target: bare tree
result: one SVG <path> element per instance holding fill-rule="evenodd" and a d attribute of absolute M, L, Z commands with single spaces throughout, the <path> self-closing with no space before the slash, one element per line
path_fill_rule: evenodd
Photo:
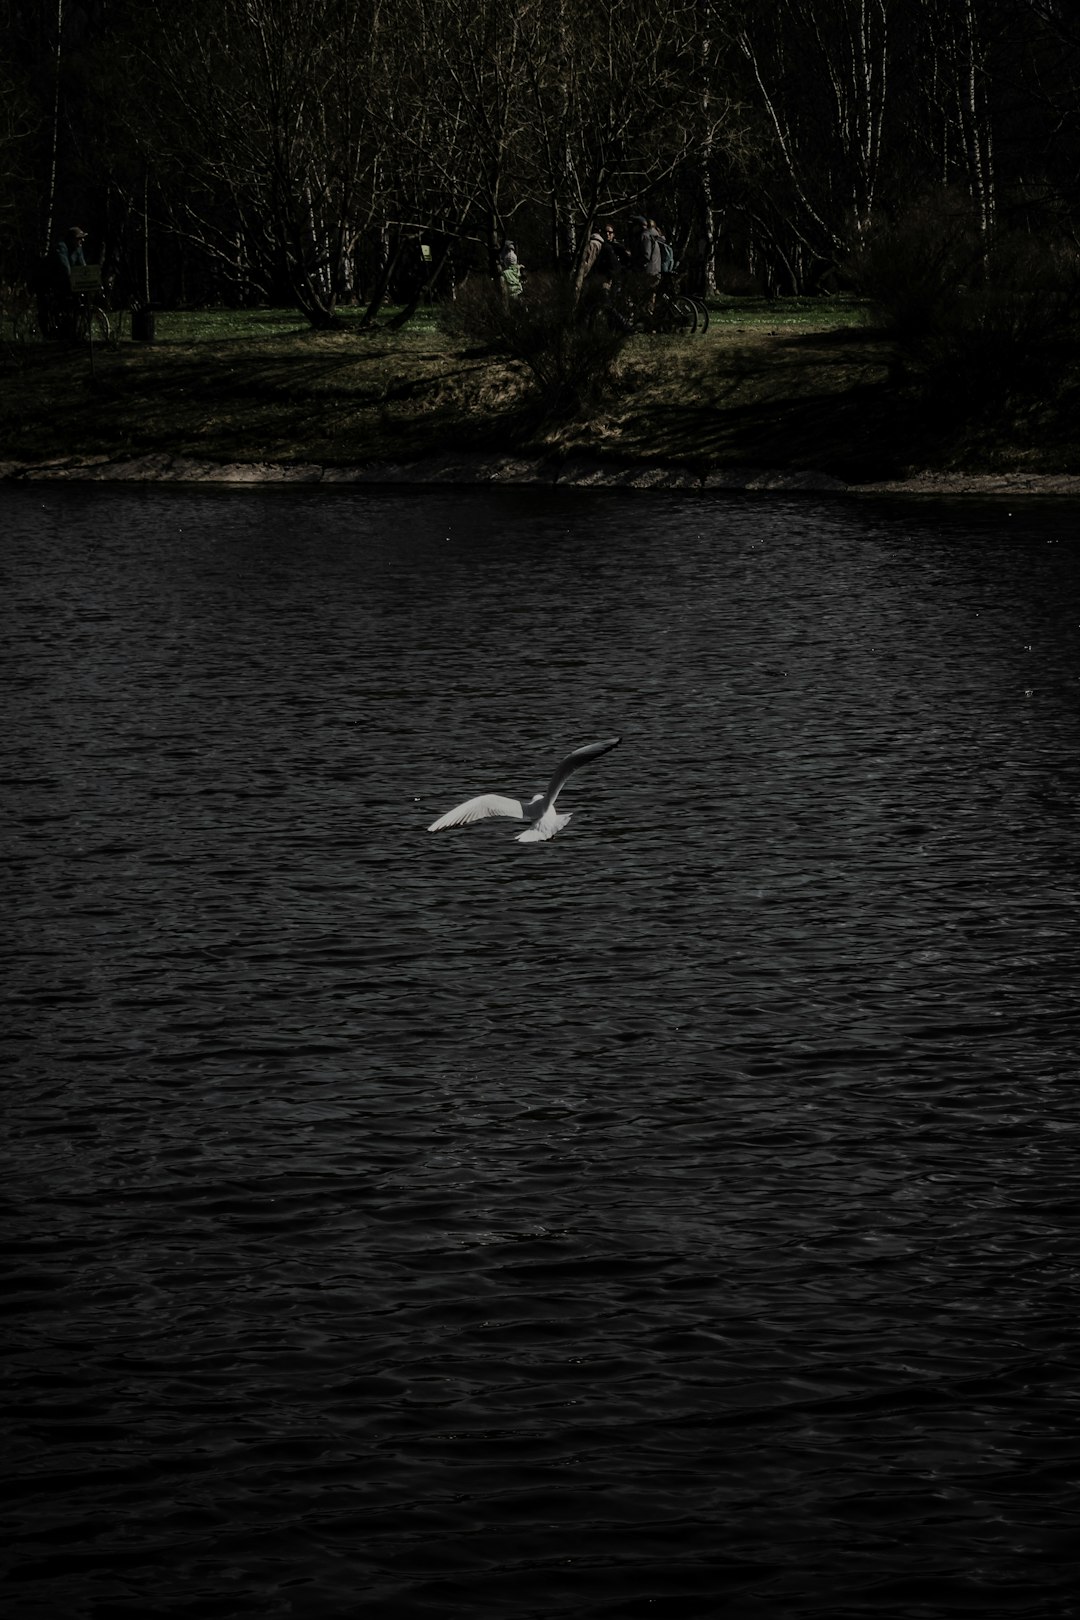
<path fill-rule="evenodd" d="M 862 240 L 878 216 L 895 216 L 933 185 L 964 186 L 987 237 L 1002 197 L 1055 191 L 1057 217 L 1079 216 L 1080 30 L 1064 0 L 692 0 L 369 0 L 188 0 L 179 10 L 160 0 L 114 0 L 95 6 L 0 0 L 9 48 L 0 72 L 0 158 L 17 184 L 7 190 L 12 239 L 50 238 L 63 196 L 86 196 L 145 299 L 147 227 L 165 223 L 206 290 L 293 300 L 316 325 L 331 321 L 344 289 L 377 307 L 411 255 L 414 294 L 430 287 L 447 253 L 493 262 L 504 233 L 531 236 L 533 261 L 578 268 L 589 222 L 633 209 L 662 215 L 700 265 L 702 291 L 711 291 L 718 235 L 730 251 L 768 263 L 770 278 L 802 290 Z"/>
<path fill-rule="evenodd" d="M 947 185 L 960 178 L 970 193 L 984 242 L 993 227 L 996 203 L 995 147 L 985 8 L 978 0 L 921 0 L 925 29 L 926 93 L 936 127 L 936 164 L 941 182 Z"/>
<path fill-rule="evenodd" d="M 314 325 L 331 321 L 340 288 L 340 269 L 361 224 L 373 160 L 369 87 L 379 66 L 373 45 L 378 36 L 380 0 L 215 0 L 164 20 L 155 48 L 169 102 L 156 134 L 185 164 L 184 207 L 188 232 L 237 277 L 248 275 L 265 287 L 286 288 Z"/>
<path fill-rule="evenodd" d="M 34 120 L 32 103 L 24 88 L 4 63 L 0 63 L 0 234 L 7 243 L 17 242 L 21 234 L 22 212 L 28 187 Z"/>
<path fill-rule="evenodd" d="M 573 11 L 572 24 L 560 0 L 547 0 L 536 8 L 537 28 L 529 61 L 529 89 L 535 144 L 532 187 L 551 221 L 554 258 L 563 264 L 578 257 L 588 223 L 633 205 L 644 206 L 675 186 L 677 174 L 703 138 L 700 95 L 691 70 L 697 26 L 696 0 L 679 0 L 660 11 L 646 0 L 586 0 Z"/>
<path fill-rule="evenodd" d="M 791 0 L 745 6 L 738 39 L 777 157 L 793 196 L 790 225 L 805 246 L 827 258 L 837 256 L 859 240 L 872 222 L 880 174 L 889 77 L 890 0 L 834 0 L 808 7 Z"/>

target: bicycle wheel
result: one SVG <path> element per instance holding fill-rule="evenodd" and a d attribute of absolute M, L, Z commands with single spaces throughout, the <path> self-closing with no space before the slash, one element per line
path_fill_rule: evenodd
<path fill-rule="evenodd" d="M 109 344 L 111 340 L 111 328 L 107 315 L 101 307 L 90 307 L 82 302 L 74 313 L 73 324 L 73 336 L 76 342 L 85 343 L 92 341 L 101 344 Z"/>
<path fill-rule="evenodd" d="M 708 330 L 710 319 L 710 314 L 706 301 L 695 296 L 692 300 L 697 311 L 697 329 L 703 336 Z"/>
<path fill-rule="evenodd" d="M 696 331 L 698 320 L 698 311 L 694 301 L 683 295 L 674 295 L 667 300 L 670 323 L 668 329 L 678 334 L 691 335 Z"/>

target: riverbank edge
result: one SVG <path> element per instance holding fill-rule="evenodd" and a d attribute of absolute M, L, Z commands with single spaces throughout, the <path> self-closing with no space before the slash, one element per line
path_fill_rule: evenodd
<path fill-rule="evenodd" d="M 730 466 L 698 471 L 689 466 L 656 461 L 627 463 L 575 455 L 528 458 L 509 454 L 441 455 L 414 461 L 378 461 L 341 465 L 268 461 L 223 463 L 155 452 L 147 455 L 70 457 L 33 463 L 0 460 L 0 482 L 79 481 L 245 485 L 340 486 L 360 484 L 391 485 L 489 485 L 717 492 L 773 492 L 860 496 L 997 497 L 1018 498 L 1048 496 L 1080 498 L 1080 475 L 1009 472 L 996 473 L 922 472 L 900 479 L 851 484 L 816 470 Z"/>

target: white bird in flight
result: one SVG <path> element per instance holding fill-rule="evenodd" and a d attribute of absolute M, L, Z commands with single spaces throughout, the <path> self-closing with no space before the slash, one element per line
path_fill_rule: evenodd
<path fill-rule="evenodd" d="M 569 822 L 572 812 L 557 814 L 554 809 L 556 798 L 572 773 L 615 747 L 622 739 L 615 737 L 578 748 L 563 759 L 551 777 L 545 792 L 535 794 L 525 802 L 495 793 L 482 794 L 464 802 L 434 821 L 427 829 L 432 832 L 455 826 L 464 826 L 482 819 L 496 816 L 528 821 L 532 824 L 516 838 L 522 842 L 549 840 Z"/>

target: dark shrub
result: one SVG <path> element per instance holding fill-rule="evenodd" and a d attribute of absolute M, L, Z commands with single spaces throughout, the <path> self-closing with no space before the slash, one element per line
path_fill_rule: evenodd
<path fill-rule="evenodd" d="M 855 259 L 858 289 L 870 300 L 895 341 L 900 373 L 916 385 L 928 409 L 950 414 L 956 422 L 992 419 L 1056 401 L 1076 369 L 1080 329 L 1080 257 L 1070 245 L 1032 233 L 1003 229 L 986 236 L 978 230 L 971 204 L 946 194 L 914 208 L 897 223 L 877 233 Z"/>
<path fill-rule="evenodd" d="M 564 276 L 537 274 L 527 276 L 522 296 L 507 296 L 501 283 L 471 276 L 459 289 L 455 302 L 443 309 L 439 320 L 451 335 L 521 362 L 529 369 L 535 391 L 549 414 L 570 414 L 601 399 L 614 385 L 617 360 L 626 342 L 626 333 L 612 329 L 604 319 L 584 320 L 586 306 L 575 299 L 572 282 Z"/>
<path fill-rule="evenodd" d="M 850 269 L 859 292 L 870 301 L 887 330 L 902 345 L 919 345 L 928 335 L 951 323 L 962 299 L 983 274 L 984 243 L 973 218 L 970 202 L 945 193 L 916 205 L 897 222 L 877 229 L 854 256 Z"/>

